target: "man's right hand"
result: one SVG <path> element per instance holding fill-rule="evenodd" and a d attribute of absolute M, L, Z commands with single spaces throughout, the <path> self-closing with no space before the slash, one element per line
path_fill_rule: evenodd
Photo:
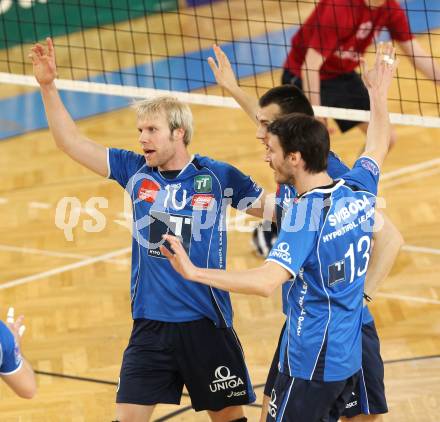
<path fill-rule="evenodd" d="M 210 67 L 219 86 L 229 91 L 232 91 L 239 86 L 238 85 L 235 75 L 230 62 L 228 58 L 221 48 L 214 44 L 213 48 L 216 59 L 209 57 L 208 59 L 208 63 Z"/>
<path fill-rule="evenodd" d="M 38 43 L 33 46 L 30 51 L 28 57 L 32 60 L 33 66 L 33 71 L 36 79 L 40 86 L 49 85 L 54 81 L 57 76 L 54 48 L 52 38 L 46 38 L 47 45 L 47 49 L 44 48 L 44 46 Z"/>

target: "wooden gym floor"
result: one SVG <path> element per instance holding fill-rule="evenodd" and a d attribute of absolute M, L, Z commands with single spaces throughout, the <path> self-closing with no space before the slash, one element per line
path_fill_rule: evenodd
<path fill-rule="evenodd" d="M 48 131 L 41 130 L 1 142 L 0 167 L 0 292 L 0 315 L 6 316 L 7 306 L 14 305 L 17 312 L 25 314 L 27 328 L 23 341 L 23 353 L 37 371 L 63 375 L 38 375 L 38 394 L 31 402 L 17 398 L 0 383 L 0 422 L 75 421 L 110 421 L 114 414 L 115 386 L 123 353 L 131 328 L 129 292 L 130 255 L 130 235 L 124 215 L 124 194 L 116 183 L 98 177 L 71 161 L 56 149 Z M 399 141 L 388 157 L 383 171 L 379 194 L 387 201 L 385 211 L 401 231 L 407 243 L 371 307 L 380 336 L 386 372 L 386 385 L 390 411 L 382 420 L 386 422 L 438 422 L 440 410 L 440 237 L 439 219 L 440 211 L 440 146 L 438 129 L 397 126 Z M 195 136 L 189 149 L 233 164 L 251 175 L 268 190 L 274 189 L 271 170 L 263 161 L 263 149 L 255 139 L 255 128 L 241 111 L 194 105 Z M 261 403 L 262 388 L 282 323 L 279 292 L 269 299 L 234 295 L 235 325 L 242 341 L 253 382 L 257 385 L 257 403 Z M 87 136 L 106 146 L 138 150 L 137 135 L 133 111 L 124 109 L 82 120 L 77 124 Z M 250 250 L 249 233 L 239 231 L 231 224 L 228 255 L 229 268 L 242 269 L 258 265 L 261 261 Z M 81 208 L 78 224 L 72 231 L 73 240 L 69 242 L 55 221 L 57 205 L 63 197 L 77 197 Z M 363 134 L 356 129 L 344 135 L 337 134 L 332 137 L 332 148 L 351 166 L 363 144 Z M 93 197 L 105 197 L 109 207 L 101 210 L 105 217 L 105 227 L 98 233 L 85 232 L 82 224 L 89 219 L 87 201 Z M 153 419 L 169 416 L 172 421 L 207 421 L 207 415 L 187 410 L 175 416 L 169 414 L 189 405 L 189 399 L 184 397 L 180 408 L 173 406 L 158 406 Z M 11 96 L 23 91 L 18 87 L 2 88 L 2 96 Z M 257 420 L 259 407 L 249 407 L 247 413 L 250 420 Z M 411 72 L 411 66 L 403 60 L 401 72 Z M 266 75 L 260 79 L 270 86 L 271 79 Z"/>

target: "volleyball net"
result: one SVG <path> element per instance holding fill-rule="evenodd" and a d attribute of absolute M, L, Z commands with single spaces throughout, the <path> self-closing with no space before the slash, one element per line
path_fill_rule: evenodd
<path fill-rule="evenodd" d="M 60 89 L 120 97 L 138 98 L 171 93 L 187 103 L 229 107 L 238 107 L 234 100 L 218 87 L 207 62 L 208 56 L 213 56 L 212 46 L 215 42 L 222 48 L 230 60 L 242 88 L 256 96 L 281 83 L 282 69 L 291 46 L 291 39 L 315 8 L 319 0 L 228 0 L 224 1 L 190 0 L 33 0 L 2 0 L 0 4 L 0 83 L 37 87 L 27 55 L 32 44 L 49 36 L 54 39 L 59 77 L 57 85 Z M 415 70 L 410 58 L 399 52 L 400 64 L 389 99 L 393 123 L 440 127 L 439 93 L 433 82 Z M 410 23 L 411 31 L 429 54 L 433 64 L 440 57 L 440 2 L 433 0 L 406 0 L 400 2 Z M 370 113 L 364 111 L 324 107 L 316 107 L 317 116 L 367 121 Z M 390 35 L 385 31 L 378 34 L 366 52 L 367 59 L 372 59 L 378 41 L 387 41 Z"/>

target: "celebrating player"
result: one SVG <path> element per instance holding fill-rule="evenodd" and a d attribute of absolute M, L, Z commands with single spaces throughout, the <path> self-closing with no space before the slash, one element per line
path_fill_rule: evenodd
<path fill-rule="evenodd" d="M 223 269 L 226 264 L 226 207 L 229 203 L 235 208 L 259 215 L 261 210 L 253 210 L 259 199 L 266 200 L 263 191 L 249 178 L 232 166 L 197 155 L 191 157 L 187 148 L 192 136 L 192 115 L 189 107 L 170 97 L 163 97 L 142 101 L 135 105 L 141 154 L 102 146 L 82 136 L 61 101 L 55 84 L 56 70 L 54 47 L 49 37 L 46 50 L 41 44 L 34 45 L 30 54 L 33 63 L 35 76 L 40 86 L 49 126 L 57 146 L 74 160 L 98 174 L 115 180 L 130 194 L 133 205 L 134 228 L 133 235 L 131 289 L 133 328 L 129 344 L 124 353 L 117 396 L 117 419 L 122 422 L 148 421 L 157 403 L 179 404 L 183 386 L 187 388 L 195 411 L 207 409 L 212 421 L 246 421 L 241 405 L 255 401 L 255 397 L 245 364 L 242 349 L 232 326 L 232 312 L 229 294 L 218 289 L 195 284 L 184 283 L 182 277 L 174 271 L 159 249 L 164 233 L 172 233 L 181 237 L 186 252 L 201 267 Z"/>
<path fill-rule="evenodd" d="M 209 63 L 218 83 L 232 95 L 248 115 L 257 125 L 256 137 L 266 146 L 268 142 L 268 125 L 276 119 L 292 112 L 303 113 L 313 117 L 313 110 L 306 96 L 295 86 L 285 85 L 269 89 L 258 101 L 239 87 L 228 58 L 218 46 L 214 46 L 215 59 L 209 58 Z M 387 412 L 384 382 L 384 367 L 380 352 L 380 345 L 373 317 L 366 305 L 363 310 L 362 341 L 362 369 L 358 383 L 353 390 L 351 398 L 344 412 L 345 416 L 353 417 L 359 414 L 356 418 L 373 420 L 375 415 Z M 401 234 L 387 217 L 380 215 L 385 220 L 381 230 L 375 230 L 373 236 L 374 244 L 367 273 L 365 290 L 369 298 L 373 297 L 381 281 L 385 279 L 392 267 L 403 241 Z M 277 190 L 276 223 L 270 226 L 265 223 L 258 225 L 253 234 L 253 245 L 262 255 L 267 256 L 277 237 L 283 216 L 297 193 L 292 185 L 280 184 Z M 277 372 L 279 357 L 279 344 L 278 344 L 265 385 L 261 421 L 266 420 L 270 396 Z M 341 177 L 350 169 L 330 150 L 327 171 L 333 179 Z M 287 295 L 291 285 L 291 281 L 282 284 L 283 311 L 287 316 Z"/>
<path fill-rule="evenodd" d="M 293 185 L 298 193 L 282 223 L 280 235 L 263 266 L 251 270 L 234 272 L 203 269 L 193 264 L 178 238 L 168 235 L 163 236 L 170 242 L 170 250 L 162 245 L 161 250 L 176 270 L 187 279 L 229 291 L 268 296 L 280 285 L 293 278 L 287 297 L 288 307 L 286 329 L 282 336 L 277 378 L 272 390 L 267 421 L 317 422 L 329 417 L 338 419 L 351 395 L 361 367 L 361 335 L 364 281 L 370 257 L 371 235 L 374 216 L 373 209 L 380 169 L 389 147 L 389 121 L 387 107 L 387 94 L 395 67 L 394 50 L 388 45 L 383 52 L 378 52 L 374 69 L 365 72 L 365 82 L 369 92 L 372 106 L 365 153 L 356 162 L 354 168 L 339 180 L 333 181 L 326 171 L 329 146 L 328 132 L 323 125 L 311 117 L 300 114 L 292 114 L 282 117 L 268 126 L 268 160 L 274 171 L 277 183 Z"/>

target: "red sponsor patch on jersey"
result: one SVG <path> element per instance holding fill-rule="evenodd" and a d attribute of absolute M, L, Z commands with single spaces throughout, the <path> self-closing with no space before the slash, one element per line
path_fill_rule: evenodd
<path fill-rule="evenodd" d="M 147 180 L 143 180 L 140 188 L 138 194 L 138 198 L 142 200 L 144 200 L 153 204 L 155 200 L 157 195 L 160 189 L 160 185 L 152 180 L 146 179 Z"/>
<path fill-rule="evenodd" d="M 194 210 L 207 210 L 211 208 L 213 204 L 214 196 L 215 195 L 207 194 L 197 194 L 193 195 L 191 204 Z"/>

